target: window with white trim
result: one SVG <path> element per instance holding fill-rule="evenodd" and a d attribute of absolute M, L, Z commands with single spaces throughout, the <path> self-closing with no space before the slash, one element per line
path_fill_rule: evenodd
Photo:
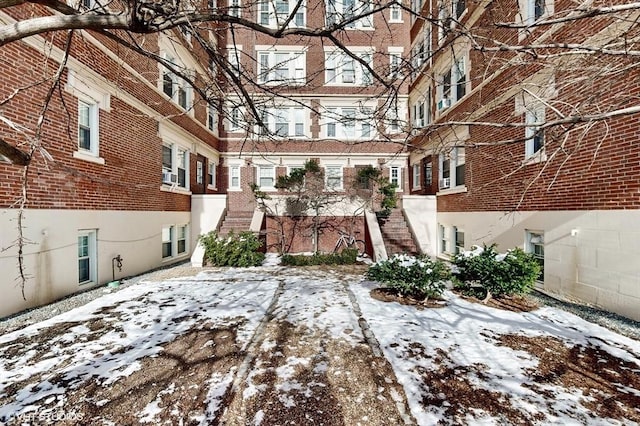
<path fill-rule="evenodd" d="M 324 115 L 325 131 L 326 138 L 359 139 L 369 139 L 374 137 L 374 124 L 373 109 L 365 107 L 363 108 L 347 107 L 328 107 Z"/>
<path fill-rule="evenodd" d="M 412 78 L 416 78 L 420 73 L 423 64 L 427 63 L 431 56 L 431 26 L 426 24 L 421 34 L 416 37 L 412 47 L 410 55 L 412 67 Z"/>
<path fill-rule="evenodd" d="M 87 284 L 92 284 L 97 283 L 97 234 L 96 230 L 81 230 L 78 234 L 77 242 L 78 256 L 78 283 L 82 285 Z"/>
<path fill-rule="evenodd" d="M 281 27 L 290 17 L 295 11 L 295 13 L 287 27 L 304 27 L 306 20 L 306 6 L 304 2 L 298 6 L 298 2 L 293 0 L 277 0 L 273 1 L 269 0 L 264 0 L 259 3 L 258 11 L 259 9 L 259 24 L 273 28 Z"/>
<path fill-rule="evenodd" d="M 239 165 L 230 165 L 229 168 L 229 189 L 238 190 L 241 188 L 240 167 Z"/>
<path fill-rule="evenodd" d="M 369 12 L 373 10 L 373 6 L 371 0 L 326 0 L 326 25 L 330 26 L 353 19 L 358 16 Z M 349 29 L 373 29 L 373 17 L 370 15 L 349 22 L 344 26 Z"/>
<path fill-rule="evenodd" d="M 241 76 L 242 71 L 240 57 L 241 59 L 241 50 L 240 46 L 227 46 L 227 59 L 229 67 L 230 72 L 237 77 Z"/>
<path fill-rule="evenodd" d="M 175 144 L 163 144 L 162 151 L 162 183 L 168 185 L 177 186 L 182 188 L 189 189 L 189 151 Z"/>
<path fill-rule="evenodd" d="M 552 10 L 553 5 L 553 1 L 539 0 L 523 0 L 521 6 L 521 12 L 522 16 L 523 24 L 527 25 L 531 25 L 537 21 L 541 18 L 546 14 L 547 10 Z"/>
<path fill-rule="evenodd" d="M 193 97 L 193 87 L 185 80 L 177 75 L 167 67 L 163 67 L 162 74 L 162 84 L 163 92 L 176 103 L 184 109 L 187 110 L 192 107 Z M 164 54 L 164 59 L 173 65 L 173 67 L 178 68 L 175 58 L 168 55 Z M 184 74 L 191 74 L 189 70 L 184 70 Z"/>
<path fill-rule="evenodd" d="M 325 52 L 325 83 L 329 85 L 367 85 L 372 83 L 372 76 L 370 70 L 365 67 L 361 62 L 357 61 L 352 57 L 340 50 L 335 50 L 330 52 Z M 373 56 L 371 52 L 360 52 L 355 54 L 371 68 L 373 65 Z"/>
<path fill-rule="evenodd" d="M 395 134 L 401 132 L 402 126 L 403 117 L 400 117 L 400 109 L 398 103 L 394 102 L 387 110 L 386 112 L 387 132 L 391 134 Z"/>
<path fill-rule="evenodd" d="M 431 89 L 429 88 L 425 96 L 421 98 L 411 107 L 413 127 L 417 128 L 421 128 L 431 123 Z"/>
<path fill-rule="evenodd" d="M 201 186 L 204 182 L 204 164 L 202 160 L 197 160 L 196 163 L 196 183 Z"/>
<path fill-rule="evenodd" d="M 403 190 L 402 181 L 401 167 L 397 166 L 391 166 L 390 169 L 390 177 L 389 179 L 390 183 L 395 185 L 397 191 L 401 191 Z"/>
<path fill-rule="evenodd" d="M 439 241 L 439 245 L 438 250 L 439 248 L 439 254 L 446 254 L 450 252 L 449 249 L 449 237 L 447 234 L 447 230 L 444 225 L 439 224 L 438 227 L 439 228 L 438 233 Z"/>
<path fill-rule="evenodd" d="M 161 237 L 162 243 L 162 259 L 169 259 L 175 257 L 184 255 L 188 253 L 188 225 L 166 225 L 162 227 Z"/>
<path fill-rule="evenodd" d="M 215 189 L 217 184 L 216 179 L 216 164 L 211 160 L 209 160 L 208 165 L 207 182 L 210 187 Z"/>
<path fill-rule="evenodd" d="M 421 181 L 420 180 L 420 174 L 421 168 L 419 163 L 417 163 L 412 165 L 412 188 L 415 189 L 419 189 Z"/>
<path fill-rule="evenodd" d="M 465 185 L 465 164 L 466 162 L 465 147 L 456 147 L 447 153 L 441 153 L 439 157 L 439 189 L 446 189 Z"/>
<path fill-rule="evenodd" d="M 536 104 L 528 105 L 527 104 L 525 114 L 525 140 L 525 157 L 528 158 L 542 152 L 544 148 L 544 130 L 539 128 L 545 121 L 545 106 L 541 103 Z"/>
<path fill-rule="evenodd" d="M 278 108 L 270 108 L 262 110 L 262 121 L 265 126 L 257 130 L 258 134 L 271 135 L 278 137 L 300 138 L 305 136 L 306 124 L 307 121 L 305 109 L 301 107 L 282 107 Z"/>
<path fill-rule="evenodd" d="M 276 172 L 276 167 L 269 165 L 257 165 L 257 184 L 261 190 L 275 190 Z"/>
<path fill-rule="evenodd" d="M 390 78 L 402 78 L 402 53 L 397 51 L 389 51 L 390 69 L 389 74 Z"/>
<path fill-rule="evenodd" d="M 241 17 L 241 0 L 228 0 L 228 14 L 231 16 L 237 17 Z"/>
<path fill-rule="evenodd" d="M 467 91 L 466 60 L 466 55 L 456 59 L 454 58 L 451 67 L 446 69 L 445 72 L 438 77 L 438 85 L 436 89 L 437 101 L 437 110 L 442 111 L 452 106 L 466 95 Z"/>
<path fill-rule="evenodd" d="M 78 147 L 79 151 L 95 156 L 99 156 L 99 131 L 98 124 L 99 118 L 98 105 L 95 103 L 91 103 L 80 100 L 78 104 Z"/>
<path fill-rule="evenodd" d="M 392 23 L 401 23 L 403 22 L 402 15 L 402 10 L 399 3 L 394 3 L 389 7 L 390 15 L 389 22 Z"/>
<path fill-rule="evenodd" d="M 233 106 L 228 110 L 227 119 L 227 132 L 238 132 L 243 131 L 244 120 L 242 108 L 238 106 Z"/>
<path fill-rule="evenodd" d="M 465 250 L 465 246 L 464 231 L 456 226 L 454 226 L 453 229 L 453 236 L 455 244 L 454 254 L 458 254 L 464 251 Z"/>
<path fill-rule="evenodd" d="M 162 241 L 162 258 L 164 259 L 169 258 L 174 256 L 173 246 L 173 242 L 175 230 L 173 226 L 163 226 L 161 235 Z"/>
<path fill-rule="evenodd" d="M 218 123 L 218 112 L 216 107 L 212 104 L 208 104 L 207 113 L 207 128 L 212 131 L 217 131 Z"/>
<path fill-rule="evenodd" d="M 431 157 L 429 157 L 424 161 L 423 170 L 423 184 L 425 188 L 430 188 L 432 184 L 433 178 L 433 165 L 431 161 Z"/>
<path fill-rule="evenodd" d="M 337 166 L 329 165 L 325 167 L 325 185 L 327 190 L 332 190 L 334 191 L 343 189 L 343 170 L 342 166 Z"/>
<path fill-rule="evenodd" d="M 274 51 L 258 51 L 258 82 L 268 84 L 294 84 L 299 85 L 306 83 L 306 53 L 297 51 L 296 52 Z"/>
<path fill-rule="evenodd" d="M 188 245 L 187 246 L 188 238 L 188 225 L 177 226 L 177 255 L 181 255 L 186 253 Z"/>
<path fill-rule="evenodd" d="M 540 274 L 537 278 L 537 282 L 544 282 L 544 233 L 540 231 L 526 231 L 526 244 L 525 251 L 532 254 L 541 268 Z"/>

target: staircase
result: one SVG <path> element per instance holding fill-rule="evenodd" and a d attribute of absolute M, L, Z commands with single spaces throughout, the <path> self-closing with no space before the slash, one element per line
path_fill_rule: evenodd
<path fill-rule="evenodd" d="M 246 231 L 249 231 L 254 212 L 252 211 L 227 211 L 221 223 L 218 233 L 219 237 L 226 237 L 232 229 L 235 234 Z"/>
<path fill-rule="evenodd" d="M 387 253 L 390 256 L 394 254 L 408 254 L 417 255 L 419 251 L 407 224 L 401 209 L 394 209 L 388 218 L 378 219 L 382 236 L 386 247 Z"/>

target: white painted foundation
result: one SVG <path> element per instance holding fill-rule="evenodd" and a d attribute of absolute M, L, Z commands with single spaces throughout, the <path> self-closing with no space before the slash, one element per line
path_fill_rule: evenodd
<path fill-rule="evenodd" d="M 18 247 L 11 247 L 18 237 L 16 218 L 17 210 L 2 209 L 0 213 L 0 248 L 9 248 L 0 253 L 0 284 L 3 295 L 0 301 L 0 318 L 25 309 L 49 303 L 67 295 L 109 282 L 113 279 L 112 272 L 112 258 L 120 254 L 123 260 L 122 271 L 116 270 L 116 279 L 139 274 L 169 264 L 188 259 L 194 243 L 193 238 L 187 244 L 187 254 L 162 260 L 162 226 L 191 224 L 191 212 L 72 210 L 26 210 L 23 223 L 24 235 L 29 242 L 24 248 L 25 271 L 28 277 L 25 288 L 26 302 L 22 297 L 18 279 L 19 271 L 17 260 Z M 77 239 L 79 230 L 97 230 L 97 282 L 78 285 L 78 257 Z"/>
<path fill-rule="evenodd" d="M 640 210 L 606 210 L 602 211 L 548 211 L 502 212 L 437 213 L 437 222 L 450 230 L 453 225 L 464 231 L 466 248 L 477 245 L 497 243 L 500 252 L 515 247 L 525 247 L 526 230 L 544 232 L 545 259 L 544 290 L 599 307 L 636 320 L 640 320 Z M 438 247 L 437 236 L 433 246 Z"/>

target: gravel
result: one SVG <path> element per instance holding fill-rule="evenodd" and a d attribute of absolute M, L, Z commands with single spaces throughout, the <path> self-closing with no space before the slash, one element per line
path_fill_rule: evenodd
<path fill-rule="evenodd" d="M 632 339 L 640 341 L 640 322 L 625 317 L 590 306 L 563 299 L 543 293 L 539 291 L 535 291 L 530 295 L 542 305 L 558 308 L 574 314 L 590 322 L 594 323 Z"/>
<path fill-rule="evenodd" d="M 109 288 L 105 286 L 100 286 L 84 292 L 78 293 L 45 306 L 31 309 L 0 320 L 0 335 L 8 333 L 48 319 L 62 313 L 83 305 L 105 294 L 116 292 L 122 289 L 146 280 L 152 281 L 194 275 L 202 269 L 191 267 L 188 263 L 178 264 L 120 280 L 120 286 L 116 288 Z M 558 308 L 572 313 L 590 322 L 597 324 L 627 337 L 640 341 L 640 322 L 609 312 L 598 309 L 594 307 L 554 297 L 536 290 L 530 296 L 542 305 Z"/>

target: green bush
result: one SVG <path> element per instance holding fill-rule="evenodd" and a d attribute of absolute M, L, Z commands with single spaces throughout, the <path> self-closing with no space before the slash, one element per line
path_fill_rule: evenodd
<path fill-rule="evenodd" d="M 357 248 L 347 248 L 338 253 L 324 254 L 316 253 L 310 256 L 284 254 L 281 259 L 281 264 L 289 266 L 299 266 L 322 265 L 337 265 L 356 264 L 357 252 Z"/>
<path fill-rule="evenodd" d="M 499 255 L 494 244 L 490 246 L 478 247 L 474 250 L 460 253 L 454 256 L 453 262 L 457 270 L 454 276 L 454 286 L 468 294 L 480 288 L 487 298 L 494 296 L 498 297 L 502 296 L 527 293 L 532 289 L 540 272 L 540 266 L 532 254 L 526 253 L 521 249 L 517 248 Z"/>
<path fill-rule="evenodd" d="M 265 254 L 257 251 L 262 244 L 254 233 L 250 232 L 242 232 L 236 235 L 232 230 L 226 238 L 219 238 L 216 231 L 212 231 L 199 237 L 199 240 L 205 248 L 205 261 L 213 266 L 225 266 L 240 267 L 259 266 L 264 262 Z"/>
<path fill-rule="evenodd" d="M 441 296 L 445 288 L 445 283 L 450 277 L 450 272 L 448 266 L 440 260 L 433 260 L 426 256 L 415 257 L 404 255 L 397 255 L 387 260 L 378 262 L 370 267 L 366 275 L 368 279 L 380 282 L 397 291 L 402 295 L 422 300 Z"/>

